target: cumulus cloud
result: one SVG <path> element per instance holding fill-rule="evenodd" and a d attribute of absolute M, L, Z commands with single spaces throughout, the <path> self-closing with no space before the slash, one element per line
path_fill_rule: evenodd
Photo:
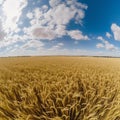
<path fill-rule="evenodd" d="M 61 4 L 56 7 L 52 8 L 48 15 L 50 16 L 51 14 L 53 18 L 52 21 L 55 23 L 53 24 L 61 25 L 65 25 L 69 23 L 70 21 L 74 16 L 76 12 L 75 10 L 69 7 L 68 8 L 65 4 Z"/>
<path fill-rule="evenodd" d="M 26 42 L 21 48 L 25 49 L 29 49 L 33 48 L 38 49 L 44 46 L 44 43 L 40 41 L 36 40 L 30 40 Z"/>
<path fill-rule="evenodd" d="M 12 0 L 7 0 L 3 1 L 0 1 L 2 3 L 1 6 L 1 11 L 2 13 L 0 17 L 0 48 L 5 48 L 5 46 L 7 50 L 7 46 L 8 47 L 15 44 L 16 42 L 25 40 L 26 39 L 22 36 L 26 36 L 24 35 L 18 35 L 18 32 L 22 31 L 20 30 L 22 29 L 18 27 L 18 23 L 22 14 L 23 9 L 26 7 L 28 2 L 26 1 L 28 0 L 18 0 L 20 1 Z"/>
<path fill-rule="evenodd" d="M 94 54 L 90 51 L 78 49 L 71 49 L 73 50 L 67 49 L 50 49 L 52 50 L 48 49 L 40 48 L 41 49 L 34 50 L 19 48 L 15 49 L 17 48 L 11 50 L 11 48 L 8 48 L 10 49 L 4 52 L 5 53 L 1 52 L 3 53 L 0 52 L 0 55 L 3 56 L 10 56 L 8 55 L 15 56 L 24 56 L 29 55 L 27 56 L 32 55 L 91 55 L 92 53 L 92 55 Z"/>
<path fill-rule="evenodd" d="M 3 38 L 7 35 L 6 34 L 3 29 L 2 27 L 1 20 L 0 22 L 0 41 L 3 40 L 5 39 Z"/>
<path fill-rule="evenodd" d="M 60 4 L 61 2 L 61 0 L 50 0 L 49 3 L 51 7 L 54 7 Z"/>
<path fill-rule="evenodd" d="M 7 33 L 14 32 L 15 28 L 16 30 L 18 26 L 17 23 L 19 20 L 22 13 L 22 11 L 27 5 L 27 0 L 18 0 L 20 1 L 16 0 L 5 0 L 7 1 L 3 2 L 2 6 L 2 10 L 4 14 L 5 19 L 4 17 L 2 23 L 3 23 L 3 27 Z"/>
<path fill-rule="evenodd" d="M 64 43 L 59 43 L 56 45 L 60 46 L 64 46 Z"/>
<path fill-rule="evenodd" d="M 0 0 L 0 6 L 3 2 L 3 0 Z"/>
<path fill-rule="evenodd" d="M 65 0 L 68 6 L 69 5 L 74 5 L 83 9 L 87 9 L 89 7 L 85 4 L 84 4 L 76 2 L 78 0 Z"/>
<path fill-rule="evenodd" d="M 4 38 L 6 35 L 6 33 L 5 32 L 0 30 L 0 40 L 4 40 Z"/>
<path fill-rule="evenodd" d="M 73 31 L 69 31 L 68 34 L 72 39 L 79 40 L 88 40 L 89 39 L 87 35 L 83 35 L 83 33 L 81 31 L 77 30 L 71 30 Z"/>
<path fill-rule="evenodd" d="M 23 44 L 21 47 L 26 54 L 26 52 L 25 51 L 29 49 L 29 52 L 33 52 L 28 48 L 35 48 L 40 50 L 44 45 L 44 44 L 41 40 L 51 40 L 65 36 L 69 36 L 73 39 L 78 40 L 89 40 L 88 36 L 83 34 L 82 31 L 78 30 L 69 30 L 68 32 L 67 25 L 72 21 L 70 20 L 74 20 L 76 25 L 77 24 L 82 24 L 82 21 L 85 16 L 85 10 L 87 10 L 87 5 L 81 3 L 76 0 L 64 0 L 66 1 L 58 0 L 49 0 L 49 5 L 45 5 L 36 8 L 32 7 L 32 9 L 27 8 L 28 10 L 29 9 L 27 14 L 25 9 L 24 13 L 23 11 L 26 7 L 28 3 L 28 0 L 1 0 L 0 3 L 2 3 L 1 8 L 0 8 L 3 13 L 1 21 L 0 30 L 0 48 L 6 48 L 7 50 L 11 50 L 14 45 L 14 49 L 15 50 L 19 48 L 17 47 Z M 64 54 L 64 50 L 62 49 L 64 45 L 63 43 L 58 43 L 51 48 L 51 53 L 56 50 L 61 53 L 63 52 Z M 19 21 L 22 20 L 21 16 L 26 17 L 25 20 L 30 23 L 30 27 L 29 24 L 25 24 L 24 21 Z M 20 48 L 18 51 L 22 51 Z M 21 43 L 20 45 L 18 44 Z"/>
<path fill-rule="evenodd" d="M 105 41 L 102 36 L 98 36 L 97 39 L 103 41 Z"/>
<path fill-rule="evenodd" d="M 99 43 L 95 46 L 98 48 L 104 48 L 105 46 L 101 43 Z"/>
<path fill-rule="evenodd" d="M 95 46 L 98 48 L 105 48 L 107 50 L 115 51 L 119 49 L 114 45 L 110 43 L 102 37 L 100 36 L 96 39 L 101 40 L 102 43 L 99 43 Z"/>
<path fill-rule="evenodd" d="M 115 40 L 120 41 L 120 26 L 116 25 L 118 24 L 113 23 L 111 26 L 111 29 L 113 33 L 114 37 Z"/>
<path fill-rule="evenodd" d="M 111 38 L 112 37 L 110 33 L 108 32 L 106 32 L 106 37 Z"/>
<path fill-rule="evenodd" d="M 0 48 L 7 48 L 19 42 L 25 42 L 30 39 L 28 37 L 27 35 L 21 35 L 21 36 L 17 34 L 14 35 L 6 37 L 0 41 Z"/>
<path fill-rule="evenodd" d="M 62 43 L 57 43 L 56 45 L 52 46 L 53 47 L 47 50 L 55 50 L 55 51 L 63 47 L 65 45 Z"/>
<path fill-rule="evenodd" d="M 48 6 L 44 5 L 40 8 L 36 8 L 32 11 L 27 14 L 27 16 L 30 20 L 30 22 L 31 26 L 25 29 L 29 29 L 27 31 L 29 34 L 29 36 L 31 31 L 31 35 L 32 35 L 38 39 L 45 39 L 52 40 L 56 38 L 63 37 L 65 35 L 69 35 L 73 33 L 66 34 L 68 33 L 67 26 L 72 19 L 73 19 L 77 22 L 75 23 L 81 23 L 81 22 L 85 15 L 85 12 L 83 12 L 87 9 L 87 5 L 80 3 L 76 2 L 78 1 L 71 0 L 71 2 L 66 1 L 64 2 L 60 0 L 50 0 L 49 3 L 51 7 L 49 9 Z M 75 34 L 79 34 L 79 38 L 81 37 L 83 40 L 88 39 L 88 37 L 87 36 L 83 36 L 81 32 Z M 73 37 L 73 38 L 78 39 L 77 37 Z M 37 31 L 37 33 L 34 32 Z M 37 25 L 37 29 L 36 27 Z M 34 27 L 34 31 L 33 29 Z"/>
<path fill-rule="evenodd" d="M 8 47 L 14 44 L 15 42 L 16 44 L 16 40 L 14 39 L 5 39 L 1 41 L 0 42 L 0 48 L 3 48 Z"/>
<path fill-rule="evenodd" d="M 26 16 L 30 19 L 34 18 L 33 17 L 33 13 L 32 12 L 28 12 Z"/>
<path fill-rule="evenodd" d="M 40 28 L 35 27 L 37 28 L 33 28 L 32 32 L 33 38 L 38 39 L 46 39 L 51 40 L 55 38 L 55 34 L 54 31 L 48 28 L 44 28 L 46 27 L 42 28 L 38 27 Z"/>

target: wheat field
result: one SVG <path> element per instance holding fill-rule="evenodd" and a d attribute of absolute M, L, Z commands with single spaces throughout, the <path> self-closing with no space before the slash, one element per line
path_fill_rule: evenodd
<path fill-rule="evenodd" d="M 120 58 L 111 58 L 77 57 L 71 57 L 59 56 L 57 57 L 22 57 L 0 58 L 0 120 L 120 120 Z"/>

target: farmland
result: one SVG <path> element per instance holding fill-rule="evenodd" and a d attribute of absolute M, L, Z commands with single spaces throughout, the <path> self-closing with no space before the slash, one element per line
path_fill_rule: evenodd
<path fill-rule="evenodd" d="M 120 58 L 114 58 L 80 57 L 54 57 L 22 57 L 0 58 L 0 120 L 120 120 Z"/>

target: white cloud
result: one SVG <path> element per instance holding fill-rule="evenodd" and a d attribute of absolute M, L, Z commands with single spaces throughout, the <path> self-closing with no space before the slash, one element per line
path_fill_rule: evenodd
<path fill-rule="evenodd" d="M 34 11 L 34 16 L 36 20 L 40 20 L 39 19 L 43 14 L 43 12 L 39 9 L 41 8 L 35 8 Z"/>
<path fill-rule="evenodd" d="M 114 24 L 111 25 L 111 29 L 113 33 L 114 37 L 115 40 L 120 41 L 120 26 L 118 26 L 118 25 L 114 23 Z"/>
<path fill-rule="evenodd" d="M 11 54 L 17 55 L 20 51 L 22 55 L 23 54 L 27 54 L 30 53 L 39 54 L 39 53 L 42 48 L 42 53 L 45 54 L 64 54 L 65 51 L 67 55 L 70 51 L 71 50 L 67 50 L 63 49 L 64 44 L 63 43 L 59 43 L 53 46 L 50 51 L 49 53 L 49 50 L 44 51 L 46 50 L 43 48 L 44 44 L 43 42 L 38 40 L 51 40 L 62 37 L 65 35 L 67 35 L 71 37 L 76 40 L 89 40 L 88 36 L 83 34 L 82 31 L 78 30 L 67 30 L 67 26 L 70 22 L 70 21 L 74 19 L 77 24 L 80 23 L 79 26 L 82 22 L 82 20 L 85 16 L 85 10 L 87 9 L 87 5 L 80 3 L 75 0 L 68 0 L 64 1 L 60 0 L 50 0 L 49 2 L 50 6 L 44 5 L 33 10 L 27 10 L 30 12 L 23 14 L 23 9 L 27 6 L 28 2 L 28 0 L 4 0 L 1 6 L 1 10 L 3 11 L 2 22 L 1 20 L 0 31 L 0 48 L 4 48 L 8 51 L 10 50 L 15 51 Z M 25 15 L 30 19 L 26 19 L 30 22 L 30 26 L 23 28 L 25 29 L 19 28 L 20 25 L 21 27 L 24 25 L 24 21 L 20 21 L 21 15 Z M 29 49 L 33 48 L 37 49 L 36 53 Z M 20 32 L 22 33 L 22 29 L 24 33 L 25 34 L 21 35 L 19 35 L 19 31 Z M 20 50 L 20 46 L 19 42 L 23 44 L 24 44 Z M 72 52 L 77 51 L 77 53 L 81 52 L 79 51 L 81 50 L 73 50 Z M 55 51 L 56 49 L 56 53 L 54 53 Z"/>
<path fill-rule="evenodd" d="M 3 48 L 11 46 L 17 43 L 18 42 L 27 42 L 25 41 L 29 40 L 28 36 L 24 35 L 21 36 L 16 34 L 15 35 L 9 36 L 4 38 L 4 40 L 1 40 L 0 43 L 0 48 Z"/>
<path fill-rule="evenodd" d="M 51 7 L 54 7 L 60 4 L 61 2 L 61 0 L 50 0 L 49 3 Z"/>
<path fill-rule="evenodd" d="M 106 43 L 105 46 L 107 50 L 114 50 L 112 51 L 119 49 L 113 45 L 114 44 Z"/>
<path fill-rule="evenodd" d="M 75 55 L 79 56 L 80 55 L 97 56 L 119 56 L 120 54 L 120 53 L 119 53 L 112 51 L 94 51 L 78 49 L 70 49 L 72 50 L 68 49 L 58 49 L 54 50 L 50 49 L 52 50 L 42 48 L 34 51 L 29 49 L 25 49 L 21 48 L 17 49 L 15 48 L 14 50 L 10 50 L 2 52 L 0 52 L 0 56 L 28 56 L 35 55 L 33 56 L 37 55 L 35 56 L 40 55 L 38 56 L 42 55 L 40 56 L 51 55 L 70 55 L 75 56 L 73 55 L 77 56 Z"/>
<path fill-rule="evenodd" d="M 48 6 L 47 5 L 43 5 L 41 8 L 41 9 L 43 12 L 44 13 L 48 11 Z"/>
<path fill-rule="evenodd" d="M 39 28 L 35 27 L 37 28 L 33 28 L 32 31 L 32 35 L 34 39 L 46 39 L 51 40 L 55 38 L 55 34 L 53 30 L 50 29 L 45 27 L 43 28 L 37 27 Z"/>
<path fill-rule="evenodd" d="M 44 40 L 44 39 L 48 40 L 52 40 L 56 38 L 56 37 L 60 37 L 66 34 L 66 31 L 63 29 L 66 27 L 62 26 L 56 27 L 54 31 L 54 29 L 50 29 L 50 27 L 46 26 L 45 28 L 44 26 L 38 27 L 40 25 L 33 25 L 35 26 L 31 26 L 31 28 L 27 29 L 29 28 L 24 28 L 24 33 L 28 35 L 30 40 L 30 38 L 33 39 L 39 39 Z"/>
<path fill-rule="evenodd" d="M 2 4 L 4 0 L 0 0 L 0 6 Z"/>
<path fill-rule="evenodd" d="M 104 41 L 103 37 L 99 36 L 98 35 L 97 39 L 103 41 Z"/>
<path fill-rule="evenodd" d="M 8 47 L 13 44 L 17 42 L 16 41 L 12 39 L 13 40 L 10 39 L 6 39 L 8 40 L 0 41 L 0 48 Z"/>
<path fill-rule="evenodd" d="M 80 3 L 76 2 L 78 0 L 65 0 L 68 6 L 69 5 L 74 5 L 83 9 L 87 9 L 88 7 L 88 6 L 79 2 Z"/>
<path fill-rule="evenodd" d="M 88 40 L 89 39 L 87 35 L 83 35 L 83 33 L 81 31 L 77 30 L 71 30 L 73 31 L 68 31 L 68 35 L 72 38 L 76 40 Z"/>
<path fill-rule="evenodd" d="M 29 12 L 25 15 L 30 19 L 34 18 L 33 17 L 33 13 Z"/>
<path fill-rule="evenodd" d="M 46 49 L 42 48 L 42 47 L 36 50 L 25 49 L 20 47 L 18 48 L 17 49 L 14 45 L 14 49 L 8 48 L 8 50 L 0 52 L 0 56 L 28 56 L 35 55 L 33 56 L 37 55 L 41 56 L 50 55 L 70 55 L 75 56 L 73 55 L 77 56 L 75 55 L 79 56 L 80 55 L 97 56 L 119 56 L 120 54 L 120 52 L 112 51 L 93 51 L 91 50 L 87 51 L 89 50 L 75 49 L 63 49 L 65 48 L 60 49 L 56 49 L 56 50 L 53 49 L 49 50 L 51 49 Z"/>
<path fill-rule="evenodd" d="M 64 44 L 63 43 L 59 43 L 56 45 L 60 46 L 64 46 Z"/>
<path fill-rule="evenodd" d="M 5 17 L 3 21 L 2 21 L 3 23 L 3 27 L 7 33 L 12 32 L 14 32 L 15 28 L 16 30 L 18 26 L 17 23 L 19 20 L 22 13 L 23 7 L 24 9 L 27 5 L 27 0 L 18 0 L 20 1 L 16 0 L 7 0 L 3 3 L 2 8 L 3 12 Z"/>
<path fill-rule="evenodd" d="M 6 34 L 3 29 L 2 27 L 1 20 L 0 22 L 0 41 L 3 40 L 5 39 L 3 38 L 7 35 Z"/>
<path fill-rule="evenodd" d="M 21 31 L 22 30 L 18 27 L 17 27 L 14 32 L 17 33 Z"/>
<path fill-rule="evenodd" d="M 63 47 L 65 45 L 62 43 L 57 43 L 57 45 L 51 46 L 53 47 L 47 50 L 54 50 L 55 51 Z"/>
<path fill-rule="evenodd" d="M 101 43 L 99 43 L 95 46 L 98 48 L 104 48 L 105 46 Z"/>
<path fill-rule="evenodd" d="M 64 4 L 59 4 L 59 5 L 50 9 L 49 10 L 48 12 L 44 14 L 44 18 L 46 18 L 44 20 L 48 22 L 48 25 L 52 25 L 51 24 L 55 26 L 56 25 L 67 25 L 70 21 L 70 20 L 74 18 L 75 14 L 79 13 L 78 12 L 78 10 L 74 8 L 73 10 L 71 7 L 68 7 Z M 79 10 L 81 10 L 80 8 Z"/>
<path fill-rule="evenodd" d="M 102 45 L 101 43 L 99 43 L 95 46 L 98 48 L 103 48 L 103 47 L 107 50 L 115 51 L 119 49 L 118 48 L 112 44 L 110 43 L 102 37 L 100 36 L 98 36 L 97 39 L 102 41 Z"/>
<path fill-rule="evenodd" d="M 28 40 L 30 41 L 26 41 L 28 42 L 24 44 L 21 48 L 25 49 L 29 49 L 33 48 L 38 49 L 44 46 L 44 43 L 40 41 L 36 40 Z"/>
<path fill-rule="evenodd" d="M 0 40 L 4 40 L 4 39 L 6 35 L 6 33 L 3 33 L 5 32 L 0 30 Z"/>
<path fill-rule="evenodd" d="M 45 39 L 52 40 L 56 38 L 63 37 L 65 35 L 69 35 L 67 30 L 66 28 L 69 23 L 72 19 L 76 19 L 74 20 L 78 23 L 82 23 L 81 22 L 85 15 L 84 11 L 87 9 L 87 5 L 81 4 L 83 3 L 79 3 L 76 1 L 74 1 L 73 4 L 69 4 L 69 7 L 67 2 L 61 2 L 61 0 L 50 0 L 49 2 L 52 7 L 51 6 L 48 10 L 48 6 L 45 5 L 40 8 L 36 8 L 32 11 L 30 12 L 34 15 L 32 15 L 29 13 L 26 15 L 31 19 L 30 22 L 31 26 L 27 28 L 26 33 L 30 35 L 34 36 L 33 39 L 37 38 L 38 39 Z M 83 40 L 88 39 L 88 37 L 87 36 L 83 36 L 82 33 L 79 33 L 79 37 L 82 37 Z M 75 39 L 79 39 L 77 38 L 75 37 Z M 38 31 L 37 32 L 37 33 L 34 32 Z M 31 17 L 34 16 L 33 18 Z"/>
<path fill-rule="evenodd" d="M 108 32 L 106 32 L 106 36 L 109 38 L 111 38 L 112 37 L 110 33 Z"/>

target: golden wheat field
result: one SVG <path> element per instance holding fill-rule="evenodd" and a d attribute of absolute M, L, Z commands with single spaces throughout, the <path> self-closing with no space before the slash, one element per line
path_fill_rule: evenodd
<path fill-rule="evenodd" d="M 77 57 L 17 57 L 15 58 L 0 58 L 0 120 L 120 120 L 120 58 L 111 58 Z"/>

